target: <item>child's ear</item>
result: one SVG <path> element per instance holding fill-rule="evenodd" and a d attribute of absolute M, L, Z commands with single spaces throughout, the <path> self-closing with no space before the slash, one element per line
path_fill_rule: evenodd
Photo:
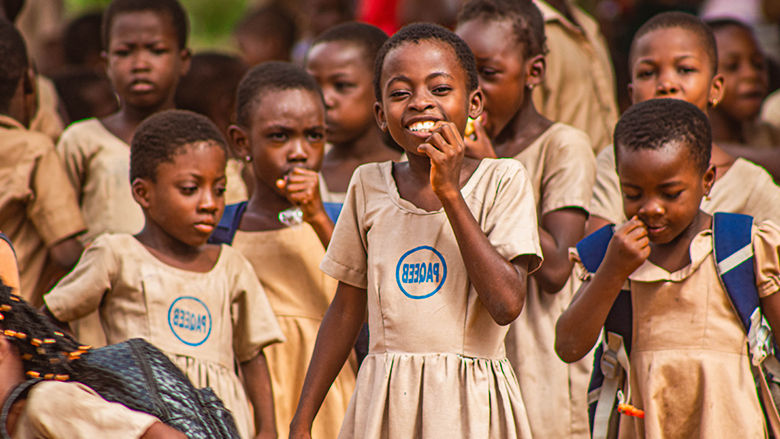
<path fill-rule="evenodd" d="M 713 165 L 709 165 L 709 167 L 705 173 L 703 177 L 704 191 L 705 196 L 709 195 L 712 187 L 716 179 L 716 167 Z"/>
<path fill-rule="evenodd" d="M 483 112 L 484 106 L 484 96 L 481 88 L 477 87 L 478 88 L 470 93 L 469 100 L 468 116 L 473 119 L 477 119 Z"/>
<path fill-rule="evenodd" d="M 239 158 L 243 159 L 247 162 L 251 160 L 251 149 L 249 145 L 248 135 L 241 127 L 235 124 L 231 124 L 228 128 L 228 134 L 235 153 Z"/>
<path fill-rule="evenodd" d="M 191 65 L 191 61 L 192 53 L 189 48 L 185 48 L 180 50 L 180 54 L 179 54 L 182 63 L 181 68 L 180 76 L 183 76 L 187 74 L 189 70 Z"/>
<path fill-rule="evenodd" d="M 546 61 L 544 55 L 539 54 L 527 61 L 526 66 L 526 87 L 532 89 L 543 82 L 546 70 Z"/>
<path fill-rule="evenodd" d="M 378 101 L 374 103 L 374 112 L 375 118 L 379 127 L 381 131 L 386 133 L 388 129 L 386 120 L 384 112 L 382 108 L 381 102 Z"/>
<path fill-rule="evenodd" d="M 711 81 L 709 97 L 709 102 L 713 108 L 722 100 L 725 89 L 724 84 L 724 77 L 720 74 L 716 74 Z"/>
<path fill-rule="evenodd" d="M 136 202 L 144 209 L 148 209 L 150 205 L 150 196 L 151 182 L 143 178 L 136 178 L 132 183 L 131 188 L 133 197 Z"/>
<path fill-rule="evenodd" d="M 633 104 L 635 103 L 633 97 L 633 85 L 630 81 L 627 86 L 628 94 L 628 95 L 632 105 Z"/>

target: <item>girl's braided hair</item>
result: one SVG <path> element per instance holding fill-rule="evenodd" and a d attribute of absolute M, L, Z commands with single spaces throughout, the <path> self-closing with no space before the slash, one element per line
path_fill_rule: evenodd
<path fill-rule="evenodd" d="M 91 347 L 81 345 L 71 336 L 60 331 L 49 318 L 40 313 L 20 297 L 12 293 L 12 288 L 4 284 L 0 278 L 0 336 L 4 336 L 18 349 L 26 375 L 27 379 L 40 378 L 64 381 L 69 380 L 78 365 L 81 355 L 87 352 Z"/>

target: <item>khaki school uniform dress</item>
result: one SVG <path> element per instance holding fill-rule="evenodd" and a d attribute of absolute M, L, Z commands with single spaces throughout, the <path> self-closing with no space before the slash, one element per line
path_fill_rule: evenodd
<path fill-rule="evenodd" d="M 337 282 L 319 270 L 319 263 L 326 252 L 310 225 L 304 224 L 277 230 L 251 232 L 237 231 L 232 245 L 250 261 L 266 293 L 287 342 L 271 346 L 265 350 L 273 385 L 277 430 L 279 437 L 288 437 L 289 425 L 295 412 L 322 319 L 335 293 Z M 331 387 L 314 421 L 311 437 L 333 438 L 337 436 L 355 385 L 355 370 L 347 363 Z"/>
<path fill-rule="evenodd" d="M 35 385 L 29 392 L 24 408 L 19 417 L 15 428 L 11 435 L 11 439 L 91 439 L 100 438 L 123 439 L 134 439 L 142 437 L 151 426 L 158 421 L 155 417 L 145 413 L 132 410 L 123 405 L 106 401 L 90 388 L 80 383 L 69 382 L 46 381 Z"/>
<path fill-rule="evenodd" d="M 717 211 L 752 215 L 757 223 L 770 220 L 780 223 L 780 189 L 765 170 L 749 161 L 739 158 L 713 185 L 708 198 L 703 199 L 700 207 L 704 211 L 711 214 Z M 620 224 L 626 221 L 622 203 L 622 195 L 618 176 L 615 166 L 614 148 L 610 145 L 597 156 L 597 173 L 590 209 L 591 215 L 597 216 L 616 224 Z"/>
<path fill-rule="evenodd" d="M 0 115 L 0 197 L 0 228 L 9 238 L 14 246 L 20 271 L 21 296 L 35 306 L 41 305 L 41 289 L 51 279 L 42 279 L 48 265 L 48 248 L 61 241 L 84 231 L 86 226 L 79 210 L 75 193 L 70 186 L 61 161 L 54 149 L 51 139 L 40 133 L 28 130 L 12 118 Z"/>
<path fill-rule="evenodd" d="M 630 357 L 631 371 L 630 377 L 631 403 L 646 412 L 644 420 L 621 415 L 620 437 L 653 438 L 765 438 L 764 418 L 751 371 L 745 331 L 719 279 L 713 254 L 711 230 L 704 230 L 694 238 L 690 247 L 691 264 L 671 273 L 647 260 L 629 278 L 631 290 L 633 319 L 633 339 Z M 774 223 L 766 222 L 753 227 L 756 281 L 760 297 L 766 297 L 780 290 L 780 259 L 778 255 L 780 231 Z"/>
<path fill-rule="evenodd" d="M 761 114 L 761 120 L 762 120 L 774 126 L 775 128 L 780 129 L 780 90 L 778 90 L 769 95 L 763 102 Z"/>
<path fill-rule="evenodd" d="M 44 299 L 49 309 L 59 320 L 68 322 L 98 310 L 108 343 L 112 344 L 136 337 L 144 338 L 167 354 L 183 371 L 196 387 L 211 387 L 233 414 L 242 438 L 252 437 L 254 430 L 254 420 L 244 388 L 235 371 L 235 361 L 244 362 L 253 358 L 267 345 L 281 341 L 283 337 L 264 292 L 257 280 L 251 266 L 239 252 L 223 244 L 217 263 L 209 272 L 201 273 L 178 269 L 161 262 L 130 234 L 107 234 L 97 238 L 86 251 L 77 265 Z"/>
<path fill-rule="evenodd" d="M 38 108 L 30 124 L 30 130 L 40 132 L 48 136 L 55 143 L 63 132 L 64 125 L 58 111 L 59 99 L 54 85 L 51 80 L 38 74 L 35 79 L 36 83 L 37 99 Z"/>
<path fill-rule="evenodd" d="M 749 126 L 744 132 L 746 140 L 745 146 L 760 148 L 780 148 L 780 124 L 777 127 L 766 121 L 759 120 Z"/>
<path fill-rule="evenodd" d="M 588 133 L 594 153 L 611 143 L 614 126 L 618 119 L 618 109 L 617 105 L 614 73 L 608 47 L 596 21 L 570 0 L 569 4 L 572 14 L 579 25 L 575 24 L 558 11 L 542 0 L 533 1 L 539 8 L 545 21 L 546 44 L 550 52 L 546 56 L 546 66 L 544 83 L 534 89 L 533 100 L 536 108 L 548 119 L 565 123 Z"/>
<path fill-rule="evenodd" d="M 224 195 L 226 205 L 237 203 L 248 200 L 248 191 L 246 185 L 242 176 L 242 172 L 245 165 L 243 161 L 233 158 L 229 158 L 227 161 L 225 173 L 227 180 L 226 190 Z"/>
<path fill-rule="evenodd" d="M 340 433 L 339 438 L 506 438 L 531 437 L 525 404 L 511 366 L 505 356 L 504 341 L 508 327 L 498 325 L 484 307 L 469 279 L 455 237 L 444 210 L 426 211 L 400 197 L 392 173 L 392 162 L 366 164 L 359 167 L 351 180 L 346 201 L 321 267 L 326 273 L 347 284 L 366 289 L 370 339 L 369 353 L 358 372 L 357 385 Z M 484 159 L 460 191 L 474 217 L 498 253 L 508 260 L 524 255 L 534 255 L 528 271 L 533 272 L 541 261 L 534 200 L 530 181 L 523 167 L 513 159 Z"/>
<path fill-rule="evenodd" d="M 578 278 L 571 278 L 560 292 L 549 292 L 542 290 L 534 278 L 530 276 L 524 309 L 519 317 L 510 327 L 506 342 L 507 356 L 514 368 L 526 406 L 533 437 L 588 437 L 587 388 L 593 358 L 588 356 L 576 363 L 569 365 L 560 360 L 554 350 L 555 326 L 557 319 L 566 308 L 579 285 Z M 595 161 L 587 134 L 577 129 L 561 123 L 555 123 L 515 158 L 522 163 L 527 171 L 537 205 L 537 214 L 540 219 L 547 213 L 564 208 L 587 209 L 595 176 Z"/>

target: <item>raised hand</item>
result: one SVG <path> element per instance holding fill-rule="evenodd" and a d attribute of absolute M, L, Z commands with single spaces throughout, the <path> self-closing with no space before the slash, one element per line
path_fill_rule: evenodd
<path fill-rule="evenodd" d="M 606 254 L 603 262 L 621 275 L 625 275 L 626 278 L 647 260 L 650 254 L 650 245 L 647 229 L 643 222 L 639 220 L 636 215 L 616 230 L 608 246 Z"/>
<path fill-rule="evenodd" d="M 276 184 L 279 189 L 283 190 L 286 197 L 290 202 L 301 209 L 303 216 L 303 220 L 310 223 L 322 215 L 327 215 L 320 195 L 319 184 L 319 177 L 317 172 L 309 169 L 299 167 L 294 169 L 286 175 L 284 179 L 277 180 Z"/>
<path fill-rule="evenodd" d="M 480 117 L 474 120 L 470 120 L 470 124 L 467 126 L 464 138 L 464 143 L 466 148 L 465 153 L 466 156 L 478 159 L 485 158 L 496 158 L 497 156 L 483 124 L 482 115 Z M 471 132 L 469 132 L 469 125 L 473 127 Z"/>
<path fill-rule="evenodd" d="M 465 151 L 465 144 L 455 125 L 450 122 L 438 122 L 426 142 L 418 146 L 418 151 L 428 156 L 431 162 L 430 181 L 435 194 L 441 199 L 459 193 L 461 168 Z"/>

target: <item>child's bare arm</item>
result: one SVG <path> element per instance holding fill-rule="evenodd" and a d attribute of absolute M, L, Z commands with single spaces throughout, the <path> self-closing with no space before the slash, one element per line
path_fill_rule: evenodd
<path fill-rule="evenodd" d="M 248 396 L 254 409 L 254 416 L 256 432 L 256 438 L 264 438 L 269 439 L 277 437 L 277 433 L 275 420 L 273 394 L 269 371 L 265 355 L 261 350 L 254 358 L 240 364 L 241 370 L 243 375 Z"/>
<path fill-rule="evenodd" d="M 306 376 L 297 409 L 290 426 L 290 438 L 309 438 L 313 420 L 326 395 L 328 390 L 346 361 L 365 318 L 367 299 L 367 290 L 339 282 L 336 294 L 324 317 L 319 330 L 313 354 Z"/>
<path fill-rule="evenodd" d="M 429 156 L 431 163 L 431 182 L 433 189 L 443 206 L 455 235 L 470 281 L 474 286 L 483 304 L 493 318 L 498 324 L 505 325 L 514 321 L 521 311 L 524 304 L 527 280 L 528 256 L 521 256 L 510 262 L 500 255 L 492 245 L 469 209 L 460 191 L 460 175 L 465 146 L 453 123 L 444 123 L 438 127 L 427 142 L 418 147 L 419 151 Z"/>
<path fill-rule="evenodd" d="M 51 247 L 49 249 L 49 253 L 52 260 L 60 268 L 67 272 L 76 264 L 83 250 L 83 246 L 74 235 L 56 243 Z"/>
<path fill-rule="evenodd" d="M 559 317 L 556 326 L 555 350 L 562 361 L 573 362 L 583 357 L 595 344 L 606 318 L 626 279 L 635 270 L 649 257 L 650 250 L 646 227 L 635 216 L 617 230 L 610 242 L 605 256 L 599 268 L 590 280 L 582 285 L 566 311 Z"/>
<path fill-rule="evenodd" d="M 583 210 L 575 208 L 567 208 L 553 211 L 543 215 L 539 235 L 544 260 L 544 264 L 533 275 L 540 286 L 545 292 L 555 293 L 561 290 L 571 274 L 573 263 L 568 256 L 568 249 L 574 246 L 583 237 L 586 215 Z"/>
<path fill-rule="evenodd" d="M 308 169 L 300 168 L 296 168 L 283 180 L 276 181 L 280 188 L 286 190 L 288 200 L 300 208 L 303 214 L 303 220 L 310 224 L 317 234 L 324 248 L 328 247 L 334 227 L 335 226 L 325 210 L 321 197 L 319 187 L 319 178 L 316 172 Z"/>

